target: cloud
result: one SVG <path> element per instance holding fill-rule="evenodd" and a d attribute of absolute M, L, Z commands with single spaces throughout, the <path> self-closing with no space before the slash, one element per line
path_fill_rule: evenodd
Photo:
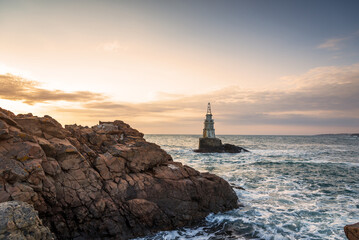
<path fill-rule="evenodd" d="M 345 38 L 334 38 L 326 40 L 326 41 L 319 45 L 318 46 L 317 48 L 323 49 L 334 50 L 339 50 L 341 47 L 341 43 L 349 38 L 347 37 Z"/>
<path fill-rule="evenodd" d="M 353 44 L 353 39 L 356 43 L 359 35 L 359 30 L 356 31 L 352 33 L 340 38 L 331 38 L 326 40 L 322 43 L 317 46 L 317 48 L 321 49 L 332 50 L 334 50 L 333 51 L 342 49 L 344 46 L 344 41 L 346 45 L 351 44 Z M 340 57 L 338 56 L 337 56 L 335 57 Z"/>
<path fill-rule="evenodd" d="M 129 103 L 115 101 L 101 94 L 89 92 L 81 92 L 67 93 L 60 90 L 53 91 L 39 88 L 38 83 L 30 81 L 11 75 L 0 75 L 1 88 L 0 93 L 1 98 L 24 101 L 30 104 L 38 102 L 44 102 L 64 100 L 78 103 L 65 106 L 56 104 L 47 105 L 43 112 L 51 115 L 63 123 L 67 124 L 76 123 L 84 125 L 95 125 L 99 120 L 108 121 L 118 119 L 123 120 L 146 133 L 200 133 L 207 103 L 211 101 L 216 125 L 221 133 L 265 133 L 270 134 L 277 133 L 284 133 L 303 134 L 305 129 L 310 129 L 311 132 L 324 129 L 320 132 L 339 131 L 358 131 L 359 127 L 359 70 L 359 63 L 348 66 L 331 66 L 314 68 L 300 75 L 283 77 L 286 81 L 286 89 L 270 89 L 258 91 L 232 86 L 204 94 L 192 95 L 175 95 L 155 101 L 143 103 Z M 284 128 L 287 132 L 278 132 Z"/>
<path fill-rule="evenodd" d="M 353 78 L 357 78 L 359 71 L 359 63 L 347 66 L 331 66 L 319 67 L 311 69 L 305 73 L 300 75 L 294 76 L 285 76 L 280 79 L 284 80 L 289 87 L 296 88 L 302 88 L 328 84 L 343 84 L 353 82 Z"/>
<path fill-rule="evenodd" d="M 102 94 L 85 91 L 67 92 L 60 90 L 50 90 L 44 89 L 39 87 L 40 83 L 35 81 L 31 81 L 15 75 L 9 74 L 0 75 L 0 98 L 10 100 L 21 101 L 30 105 L 37 103 L 41 103 L 53 101 L 81 102 L 95 100 L 102 100 L 106 97 Z"/>
<path fill-rule="evenodd" d="M 346 127 L 359 128 L 359 71 L 359 64 L 349 66 L 337 67 L 333 66 L 316 68 L 298 76 L 286 77 L 291 84 L 289 88 L 282 90 L 251 91 L 234 86 L 205 94 L 188 96 L 181 96 L 165 100 L 134 104 L 111 102 L 111 101 L 88 103 L 82 105 L 81 117 L 91 116 L 95 122 L 99 119 L 112 120 L 117 118 L 135 123 L 141 128 L 153 133 L 153 126 L 159 126 L 155 129 L 160 129 L 160 126 L 166 127 L 170 133 L 186 127 L 192 130 L 195 124 L 198 129 L 202 123 L 208 100 L 212 103 L 214 116 L 217 123 L 225 125 L 227 129 L 237 126 L 264 125 L 275 125 L 280 126 L 285 125 Z M 66 109 L 57 109 L 62 112 Z"/>

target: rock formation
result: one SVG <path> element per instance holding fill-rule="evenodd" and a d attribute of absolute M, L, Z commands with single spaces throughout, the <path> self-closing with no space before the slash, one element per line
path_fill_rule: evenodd
<path fill-rule="evenodd" d="M 345 226 L 344 229 L 346 236 L 348 239 L 349 240 L 359 240 L 359 221 L 358 223 L 350 225 Z"/>
<path fill-rule="evenodd" d="M 222 144 L 221 140 L 218 138 L 200 138 L 199 141 L 199 148 L 193 151 L 203 153 L 232 153 L 249 152 L 249 151 L 241 147 L 230 144 Z"/>
<path fill-rule="evenodd" d="M 194 223 L 202 219 L 209 213 L 229 210 L 237 207 L 237 196 L 226 181 L 212 174 L 199 172 L 189 167 L 173 161 L 171 157 L 157 145 L 145 141 L 143 134 L 121 121 L 101 122 L 92 128 L 73 125 L 63 127 L 50 116 L 36 117 L 31 114 L 17 115 L 0 108 L 0 202 L 15 200 L 26 202 L 34 206 L 43 222 L 60 239 L 126 239 L 151 233 L 155 231 L 172 229 Z"/>
<path fill-rule="evenodd" d="M 0 239 L 27 240 L 49 240 L 54 239 L 54 236 L 48 228 L 42 225 L 42 223 L 38 216 L 38 214 L 31 205 L 23 202 L 12 201 L 8 202 L 0 203 Z"/>

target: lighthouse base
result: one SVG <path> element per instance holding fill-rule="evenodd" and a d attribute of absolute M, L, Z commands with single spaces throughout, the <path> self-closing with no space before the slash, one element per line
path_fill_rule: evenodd
<path fill-rule="evenodd" d="M 234 153 L 247 152 L 249 151 L 245 149 L 231 144 L 222 144 L 221 140 L 217 138 L 200 138 L 199 141 L 199 149 L 193 151 L 196 151 L 194 152 L 207 153 Z"/>
<path fill-rule="evenodd" d="M 220 139 L 218 138 L 200 138 L 199 141 L 199 150 L 204 149 L 202 150 L 209 149 L 216 150 L 216 149 L 220 150 L 222 146 L 222 143 Z"/>

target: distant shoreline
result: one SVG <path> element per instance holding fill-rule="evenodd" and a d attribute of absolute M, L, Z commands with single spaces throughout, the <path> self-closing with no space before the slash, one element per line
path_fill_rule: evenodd
<path fill-rule="evenodd" d="M 313 136 L 320 136 L 335 135 L 346 135 L 355 136 L 359 137 L 359 133 L 342 133 L 332 134 L 328 133 L 330 134 L 318 134 Z"/>

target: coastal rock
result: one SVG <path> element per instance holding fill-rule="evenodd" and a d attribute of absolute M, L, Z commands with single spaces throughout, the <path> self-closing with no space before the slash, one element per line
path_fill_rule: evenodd
<path fill-rule="evenodd" d="M 224 152 L 231 153 L 249 152 L 249 151 L 241 147 L 230 144 L 224 144 L 223 146 Z"/>
<path fill-rule="evenodd" d="M 222 144 L 222 141 L 218 138 L 200 138 L 199 141 L 199 148 L 193 151 L 203 153 L 232 153 L 249 152 L 249 151 L 241 147 L 230 144 Z"/>
<path fill-rule="evenodd" d="M 31 205 L 23 202 L 11 201 L 7 202 L 0 203 L 0 239 L 28 240 L 48 240 L 55 239 L 55 237 L 48 228 L 44 226 L 38 216 L 38 214 Z"/>
<path fill-rule="evenodd" d="M 344 228 L 345 233 L 347 238 L 350 240 L 359 240 L 359 222 L 351 225 L 346 225 Z"/>
<path fill-rule="evenodd" d="M 146 141 L 142 134 L 122 121 L 102 122 L 92 128 L 75 125 L 68 125 L 64 128 L 55 120 L 49 116 L 37 117 L 27 114 L 16 115 L 0 108 L 0 130 L 4 130 L 0 137 L 0 202 L 16 200 L 26 202 L 34 206 L 43 222 L 60 239 L 127 239 L 148 234 L 161 230 L 169 230 L 198 222 L 211 212 L 227 211 L 238 206 L 236 194 L 226 181 L 212 174 L 199 172 L 187 166 L 174 162 L 170 156 L 157 145 Z"/>

